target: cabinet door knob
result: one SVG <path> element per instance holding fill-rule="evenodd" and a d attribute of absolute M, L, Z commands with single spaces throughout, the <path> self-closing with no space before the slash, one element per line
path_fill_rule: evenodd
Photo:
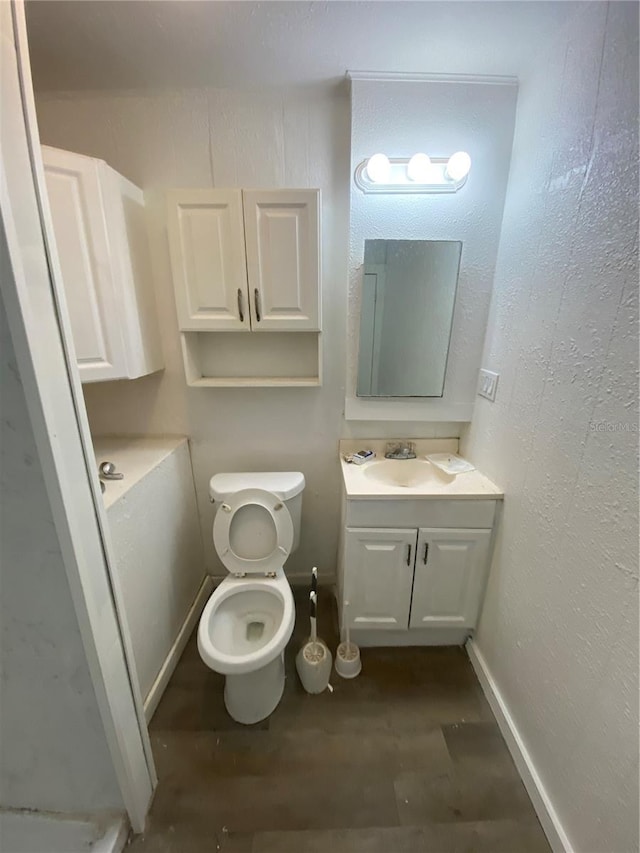
<path fill-rule="evenodd" d="M 237 294 L 237 302 L 239 318 L 242 323 L 244 323 L 243 300 L 242 290 L 238 287 Z"/>
<path fill-rule="evenodd" d="M 260 311 L 259 292 L 257 287 L 254 291 L 254 301 L 255 305 L 256 321 L 260 323 L 261 317 Z"/>
<path fill-rule="evenodd" d="M 408 545 L 407 556 L 407 566 L 411 566 L 411 553 L 412 549 L 411 544 Z"/>
<path fill-rule="evenodd" d="M 424 549 L 423 562 L 426 566 L 428 555 L 429 547 L 429 543 L 425 541 Z"/>

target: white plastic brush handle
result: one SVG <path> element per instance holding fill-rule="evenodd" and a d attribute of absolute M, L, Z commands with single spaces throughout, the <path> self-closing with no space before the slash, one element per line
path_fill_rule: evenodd
<path fill-rule="evenodd" d="M 311 642 L 315 644 L 317 640 L 317 596 L 316 592 L 312 591 L 310 593 L 310 612 L 311 634 Z"/>
<path fill-rule="evenodd" d="M 349 601 L 345 599 L 344 606 L 344 612 L 343 619 L 345 626 L 347 650 L 351 649 L 350 648 L 350 629 L 347 614 L 348 613 Z"/>

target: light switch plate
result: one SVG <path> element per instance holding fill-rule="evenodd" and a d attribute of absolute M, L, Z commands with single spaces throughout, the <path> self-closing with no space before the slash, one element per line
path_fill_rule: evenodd
<path fill-rule="evenodd" d="M 480 369 L 479 374 L 478 394 L 492 401 L 495 400 L 499 374 L 485 369 Z"/>

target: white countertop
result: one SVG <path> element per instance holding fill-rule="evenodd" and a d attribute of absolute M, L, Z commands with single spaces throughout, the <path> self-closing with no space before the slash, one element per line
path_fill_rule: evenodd
<path fill-rule="evenodd" d="M 484 499 L 498 500 L 503 498 L 503 491 L 477 470 L 451 476 L 446 475 L 434 466 L 432 475 L 427 482 L 414 486 L 403 486 L 386 484 L 370 478 L 366 473 L 367 468 L 383 459 L 387 440 L 351 440 L 340 441 L 340 461 L 344 485 L 347 499 L 367 500 L 392 499 Z M 414 439 L 417 458 L 424 460 L 427 454 L 444 452 L 457 453 L 458 447 L 458 439 Z M 346 462 L 343 457 L 359 449 L 370 449 L 376 452 L 375 460 L 359 465 Z M 405 464 L 403 459 L 398 464 Z"/>
<path fill-rule="evenodd" d="M 165 436 L 154 438 L 137 437 L 133 438 L 99 436 L 92 438 L 97 467 L 103 461 L 114 462 L 117 471 L 124 474 L 124 479 L 105 481 L 106 489 L 102 496 L 107 509 L 113 504 L 155 467 L 187 440 L 185 436 Z"/>

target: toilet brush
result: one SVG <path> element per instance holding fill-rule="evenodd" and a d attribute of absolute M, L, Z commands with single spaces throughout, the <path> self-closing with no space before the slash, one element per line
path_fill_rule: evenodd
<path fill-rule="evenodd" d="M 311 694 L 317 694 L 323 692 L 328 686 L 332 663 L 332 656 L 327 646 L 317 635 L 317 590 L 313 588 L 317 583 L 317 569 L 312 576 L 312 588 L 310 594 L 310 612 L 311 634 L 309 640 L 301 647 L 296 658 L 296 668 L 302 684 L 305 691 Z"/>
<path fill-rule="evenodd" d="M 346 641 L 340 643 L 336 651 L 335 667 L 337 674 L 344 678 L 348 679 L 355 678 L 361 671 L 361 661 L 359 647 L 350 641 L 350 629 L 347 614 L 349 603 L 346 599 L 343 606 L 343 624 L 345 628 Z"/>

